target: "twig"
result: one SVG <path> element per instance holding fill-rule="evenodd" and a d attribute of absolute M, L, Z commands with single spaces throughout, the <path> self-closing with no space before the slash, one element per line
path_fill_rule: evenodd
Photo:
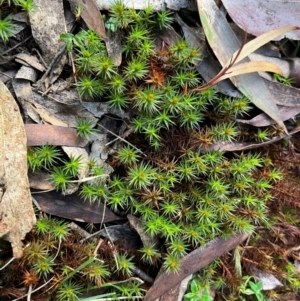
<path fill-rule="evenodd" d="M 0 57 L 3 56 L 3 55 L 8 53 L 15 49 L 26 42 L 33 37 L 32 36 L 31 34 L 30 36 L 20 42 L 11 48 L 5 51 L 0 54 Z"/>
<path fill-rule="evenodd" d="M 54 67 L 58 62 L 59 61 L 66 50 L 66 46 L 63 46 L 59 52 L 57 54 L 52 60 L 48 67 L 48 68 L 36 85 L 37 89 L 40 89 L 41 86 L 44 82 L 49 73 L 53 70 Z"/>
<path fill-rule="evenodd" d="M 30 285 L 28 289 L 28 291 L 27 295 L 28 293 L 27 297 L 27 301 L 30 301 L 31 299 L 32 289 L 32 285 Z"/>
<path fill-rule="evenodd" d="M 45 286 L 49 284 L 47 283 L 50 283 L 54 278 L 54 276 L 52 277 L 46 282 L 42 285 L 31 292 L 32 294 L 43 288 Z M 13 300 L 11 301 L 17 301 L 27 296 L 28 294 L 28 293 L 20 297 Z"/>
<path fill-rule="evenodd" d="M 132 144 L 118 135 L 114 133 L 100 124 L 97 125 L 100 126 L 100 127 L 108 132 L 118 138 L 124 142 L 128 144 L 138 151 L 140 153 L 145 156 L 146 156 L 145 153 L 142 152 L 142 151 Z"/>
<path fill-rule="evenodd" d="M 73 105 L 73 103 L 71 104 L 65 103 L 47 94 L 48 95 L 44 95 L 44 92 L 41 91 L 37 89 L 33 88 L 34 91 L 42 95 L 47 97 L 52 100 L 57 101 L 55 102 L 61 103 L 65 105 Z"/>
<path fill-rule="evenodd" d="M 90 233 L 89 233 L 82 228 L 77 225 L 76 223 L 72 222 L 68 224 L 70 225 L 69 226 L 71 230 L 79 232 L 79 233 L 82 237 L 87 238 L 90 236 Z"/>
<path fill-rule="evenodd" d="M 5 265 L 0 268 L 0 272 L 2 270 L 12 262 L 15 258 L 16 257 L 12 257 Z"/>
<path fill-rule="evenodd" d="M 33 48 L 32 51 L 36 52 L 40 60 L 43 64 L 46 69 L 48 68 L 48 66 L 41 55 L 39 51 L 35 48 Z"/>
<path fill-rule="evenodd" d="M 13 79 L 13 77 L 11 77 L 11 76 L 4 73 L 0 71 L 0 75 L 1 73 L 2 75 L 7 77 L 11 79 Z"/>

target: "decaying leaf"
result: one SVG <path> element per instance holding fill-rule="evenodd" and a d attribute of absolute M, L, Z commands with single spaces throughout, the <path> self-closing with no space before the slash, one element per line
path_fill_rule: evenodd
<path fill-rule="evenodd" d="M 251 41 L 240 50 L 241 45 L 228 23 L 224 15 L 219 10 L 214 1 L 208 0 L 198 0 L 198 7 L 201 21 L 205 31 L 207 39 L 210 45 L 222 66 L 226 68 L 234 61 L 238 61 L 253 51 L 258 48 L 262 41 L 260 36 L 255 42 Z M 257 73 L 252 73 L 230 78 L 231 80 L 243 94 L 247 97 L 259 108 L 272 118 L 281 126 L 285 129 L 285 127 L 280 118 L 279 112 L 270 92 L 266 86 L 262 78 Z M 276 30 L 263 37 L 263 39 L 271 39 L 275 34 L 278 35 L 289 30 L 295 29 L 295 27 L 288 27 Z M 243 62 L 248 62 L 250 59 L 244 58 Z M 265 44 L 268 40 L 264 40 Z M 238 60 L 236 59 L 238 53 Z"/>
<path fill-rule="evenodd" d="M 25 128 L 27 137 L 27 146 L 36 146 L 48 144 L 54 145 L 65 146 L 73 146 L 82 147 L 86 146 L 88 142 L 87 139 L 78 136 L 76 129 L 68 127 L 61 126 L 57 126 L 42 124 L 25 124 Z"/>
<path fill-rule="evenodd" d="M 271 125 L 275 123 L 270 117 L 263 113 L 262 113 L 258 115 L 249 120 L 239 119 L 236 120 L 236 121 L 244 124 L 248 124 L 256 127 L 260 127 L 267 126 Z M 300 106 L 296 107 L 278 106 L 280 107 L 278 107 L 282 122 L 283 121 L 285 121 L 295 116 L 300 113 Z"/>
<path fill-rule="evenodd" d="M 22 240 L 31 229 L 35 223 L 35 215 L 33 209 L 27 174 L 27 158 L 26 137 L 23 123 L 18 106 L 11 94 L 4 84 L 0 80 L 0 234 L 6 232 L 4 239 L 11 241 L 14 257 L 19 258 L 23 255 Z"/>
<path fill-rule="evenodd" d="M 95 203 L 86 202 L 81 198 L 78 192 L 71 195 L 63 195 L 55 191 L 47 192 L 41 194 L 34 194 L 34 197 L 43 211 L 49 214 L 65 218 L 82 222 L 93 223 L 106 223 L 108 222 L 121 220 L 123 219 L 117 216 L 104 205 L 100 202 L 93 202 Z"/>
<path fill-rule="evenodd" d="M 239 234 L 230 238 L 226 240 L 218 238 L 204 246 L 205 247 L 198 248 L 187 255 L 180 260 L 180 270 L 176 273 L 169 273 L 165 272 L 157 278 L 152 286 L 148 291 L 143 301 L 153 301 L 155 300 L 175 286 L 192 273 L 196 272 L 207 265 L 215 259 L 236 247 L 238 245 L 242 243 L 250 235 L 246 234 Z"/>
<path fill-rule="evenodd" d="M 249 62 L 242 63 L 235 65 L 234 65 L 222 76 L 218 78 L 215 82 L 216 83 L 225 79 L 230 78 L 234 76 L 250 73 L 264 71 L 276 73 L 282 75 L 282 70 L 277 66 L 275 64 L 263 61 L 251 61 Z"/>
<path fill-rule="evenodd" d="M 228 152 L 241 151 L 253 149 L 272 144 L 283 139 L 288 139 L 294 134 L 299 132 L 300 130 L 300 126 L 298 126 L 287 134 L 283 136 L 278 136 L 271 138 L 271 139 L 264 142 L 259 143 L 251 142 L 219 142 L 212 144 L 209 148 L 205 149 L 202 150 L 204 151 L 221 151 Z"/>
<path fill-rule="evenodd" d="M 103 40 L 106 40 L 106 36 L 104 23 L 100 12 L 94 1 L 95 0 L 69 0 L 71 7 L 73 12 L 75 12 L 77 6 L 79 5 L 82 7 L 81 16 L 89 28 L 99 35 Z"/>
<path fill-rule="evenodd" d="M 275 28 L 282 27 L 288 25 L 293 25 L 300 26 L 300 21 L 299 17 L 300 11 L 299 0 L 257 0 L 253 1 L 237 0 L 222 0 L 223 5 L 225 6 L 226 10 L 235 23 L 244 30 L 246 25 L 246 31 L 256 36 L 274 29 Z M 292 31 L 283 35 L 289 39 L 300 40 L 300 31 Z M 278 40 L 283 38 L 283 36 L 278 38 L 274 37 L 273 40 Z"/>
<path fill-rule="evenodd" d="M 59 40 L 61 34 L 66 31 L 63 2 L 62 0 L 51 1 L 51 3 L 47 0 L 35 0 L 33 4 L 37 5 L 37 9 L 31 10 L 29 13 L 29 17 L 33 36 L 40 49 L 42 50 L 43 58 L 47 64 L 50 64 L 57 55 L 61 52 L 60 59 L 54 64 L 49 73 L 49 77 L 44 78 L 46 88 L 58 78 L 66 62 L 66 56 L 62 50 L 64 50 L 64 43 Z M 43 81 L 42 80 L 37 86 L 41 85 Z"/>
<path fill-rule="evenodd" d="M 283 27 L 277 28 L 268 32 L 265 33 L 259 36 L 245 44 L 241 50 L 241 51 L 237 50 L 233 55 L 233 58 L 237 57 L 235 61 L 235 63 L 239 62 L 240 61 L 256 50 L 276 37 L 280 35 L 300 28 L 293 26 L 285 26 Z M 228 66 L 230 63 L 231 58 L 227 63 Z"/>

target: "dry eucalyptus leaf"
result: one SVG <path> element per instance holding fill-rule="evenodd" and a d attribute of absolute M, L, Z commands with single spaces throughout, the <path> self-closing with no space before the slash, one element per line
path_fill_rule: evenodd
<path fill-rule="evenodd" d="M 20 79 L 13 79 L 12 82 L 12 86 L 19 103 L 22 107 L 24 116 L 25 116 L 25 120 L 29 120 L 29 117 L 34 121 L 38 123 L 41 122 L 41 118 L 39 116 L 36 111 L 35 112 L 29 102 L 35 97 L 33 97 L 32 88 L 30 83 L 28 80 Z"/>
<path fill-rule="evenodd" d="M 276 28 L 288 25 L 293 25 L 300 26 L 300 21 L 299 17 L 300 11 L 299 1 L 291 0 L 293 1 L 281 0 L 257 0 L 253 1 L 237 0 L 221 0 L 232 20 L 240 27 L 250 33 L 257 36 Z M 287 33 L 280 37 L 273 39 L 278 40 L 284 37 L 289 39 L 300 40 L 300 31 L 293 31 L 288 33 Z"/>
<path fill-rule="evenodd" d="M 12 243 L 13 256 L 17 258 L 21 257 L 23 253 L 22 242 L 25 236 L 32 228 L 35 223 L 35 215 L 33 209 L 27 174 L 27 157 L 26 136 L 23 123 L 18 106 L 11 94 L 4 84 L 0 80 L 0 188 L 2 195 L 0 191 L 0 237 L 3 232 L 7 233 L 2 237 Z"/>
<path fill-rule="evenodd" d="M 46 171 L 37 170 L 34 172 L 33 172 L 29 170 L 28 173 L 29 182 L 30 188 L 34 189 L 47 191 L 54 190 L 55 190 L 55 187 L 51 180 L 49 173 L 45 172 Z"/>
<path fill-rule="evenodd" d="M 41 95 L 33 91 L 34 99 L 30 101 L 35 111 L 39 113 L 40 117 L 46 121 L 54 125 L 68 126 L 75 127 L 78 119 L 80 118 L 87 119 L 93 123 L 93 126 L 95 126 L 98 120 L 98 119 L 94 117 L 92 113 L 85 109 L 82 104 L 78 103 L 69 104 L 63 102 L 63 98 L 64 97 L 60 98 L 60 94 L 56 94 L 50 97 Z M 68 98 L 68 91 L 63 92 L 67 92 L 62 94 Z M 73 95 L 73 93 L 70 94 Z M 59 101 L 62 100 L 62 102 Z"/>
<path fill-rule="evenodd" d="M 69 0 L 70 5 L 73 12 L 75 12 L 77 5 L 81 5 L 82 7 L 81 17 L 85 22 L 89 28 L 99 35 L 103 40 L 106 40 L 105 26 L 100 12 L 94 1 L 95 0 Z"/>
<path fill-rule="evenodd" d="M 159 242 L 158 237 L 154 236 L 150 236 L 149 234 L 145 233 L 145 230 L 141 221 L 140 218 L 138 218 L 130 214 L 128 214 L 127 217 L 128 220 L 130 225 L 139 235 L 144 246 L 149 246 L 154 245 L 157 249 L 159 246 Z"/>
<path fill-rule="evenodd" d="M 253 149 L 257 148 L 274 143 L 283 139 L 288 139 L 294 134 L 299 132 L 300 130 L 300 126 L 298 126 L 288 133 L 287 135 L 274 137 L 267 141 L 261 143 L 249 142 L 219 142 L 212 144 L 209 148 L 203 149 L 201 150 L 204 151 L 222 151 L 226 152 L 241 151 Z"/>
<path fill-rule="evenodd" d="M 228 238 L 230 239 L 217 238 L 204 246 L 196 249 L 187 255 L 180 259 L 180 268 L 178 273 L 171 273 L 165 272 L 158 277 L 155 281 L 151 288 L 149 289 L 144 298 L 144 301 L 153 301 L 161 296 L 181 282 L 184 279 L 188 276 L 198 271 L 209 264 L 215 259 L 219 257 L 233 249 L 240 244 L 249 237 L 249 234 L 238 234 Z"/>
<path fill-rule="evenodd" d="M 38 59 L 35 56 L 29 55 L 25 53 L 20 53 L 16 55 L 15 58 L 16 61 L 27 66 L 31 66 L 38 70 L 42 72 L 45 71 L 45 67 L 39 63 Z"/>
<path fill-rule="evenodd" d="M 183 31 L 185 39 L 190 47 L 197 48 L 200 54 L 200 57 L 195 64 L 195 65 L 199 65 L 202 59 L 206 54 L 207 49 L 205 36 L 203 28 L 199 26 L 196 26 L 192 27 L 187 25 L 182 19 L 178 13 L 175 16 L 176 20 L 181 27 L 182 31 Z"/>
<path fill-rule="evenodd" d="M 187 8 L 187 9 L 196 11 L 197 9 L 195 2 L 196 1 L 190 0 L 152 0 L 148 2 L 149 1 L 139 0 L 133 0 L 129 1 L 124 2 L 127 8 L 132 8 L 142 10 L 144 9 L 151 4 L 151 7 L 155 10 L 164 10 L 166 6 L 168 8 L 169 8 L 173 10 L 179 10 L 183 8 Z M 112 5 L 115 1 L 113 0 L 96 0 L 97 7 L 101 10 L 108 10 Z"/>
<path fill-rule="evenodd" d="M 31 24 L 32 34 L 36 42 L 42 50 L 44 60 L 48 65 L 61 49 L 65 44 L 59 40 L 61 34 L 65 32 L 64 9 L 62 0 L 51 1 L 51 5 L 48 0 L 35 0 L 35 4 L 39 7 L 29 12 L 30 24 Z"/>
<path fill-rule="evenodd" d="M 200 17 L 208 41 L 219 61 L 223 67 L 228 66 L 228 62 L 232 60 L 234 53 L 239 50 L 241 46 L 237 38 L 228 23 L 225 17 L 212 0 L 197 0 Z M 231 79 L 235 86 L 259 108 L 277 122 L 282 127 L 285 129 L 285 125 L 282 122 L 276 105 L 269 90 L 266 86 L 262 78 L 257 73 L 249 73 L 251 74 L 240 75 Z M 258 46 L 261 42 L 261 36 L 255 42 L 251 41 L 243 47 L 241 53 L 244 57 L 256 49 L 253 45 Z M 280 34 L 281 30 L 284 32 L 291 30 L 291 26 L 278 30 L 269 34 L 265 39 L 270 39 L 276 34 Z M 243 62 L 248 62 L 250 59 L 245 58 Z"/>
<path fill-rule="evenodd" d="M 18 71 L 15 77 L 15 79 L 22 79 L 27 80 L 33 82 L 35 82 L 37 79 L 37 75 L 38 77 L 37 71 L 33 68 L 32 67 L 23 65 Z"/>
<path fill-rule="evenodd" d="M 61 120 L 51 113 L 46 107 L 41 105 L 37 103 L 33 104 L 34 103 L 28 103 L 27 105 L 40 116 L 41 119 L 53 125 L 59 126 L 63 126 L 68 127 L 68 124 L 65 122 Z"/>
<path fill-rule="evenodd" d="M 275 123 L 270 117 L 263 113 L 262 113 L 258 115 L 249 120 L 239 119 L 236 120 L 236 121 L 244 124 L 248 124 L 256 127 L 260 127 L 267 126 L 271 125 Z M 300 113 L 300 106 L 296 107 L 295 107 L 278 106 L 280 116 L 282 121 L 285 121 L 295 116 Z"/>
<path fill-rule="evenodd" d="M 43 54 L 43 58 L 46 64 L 50 64 L 60 51 L 65 47 L 65 43 L 60 40 L 60 35 L 66 31 L 66 29 L 64 14 L 63 0 L 58 0 L 49 2 L 48 0 L 35 0 L 34 3 L 38 8 L 29 12 L 29 17 L 31 26 L 32 34 Z M 45 83 L 46 88 L 58 78 L 66 62 L 66 55 L 62 54 L 57 62 L 53 67 L 46 78 L 42 82 L 38 84 L 39 86 L 43 83 Z"/>
<path fill-rule="evenodd" d="M 117 216 L 104 205 L 100 202 L 96 202 L 92 203 L 88 202 L 84 202 L 84 199 L 80 196 L 78 192 L 71 195 L 63 195 L 56 191 L 41 193 L 34 194 L 34 197 L 39 205 L 43 212 L 60 217 L 78 221 L 81 222 L 94 223 L 109 222 L 122 220 L 123 219 Z"/>
<path fill-rule="evenodd" d="M 188 287 L 188 284 L 191 279 L 192 279 L 193 275 L 192 273 L 177 285 L 172 288 L 167 292 L 162 295 L 159 300 L 160 301 L 181 301 L 185 299 L 183 297 Z"/>
<path fill-rule="evenodd" d="M 300 90 L 296 88 L 284 85 L 280 83 L 268 81 L 269 80 L 264 80 L 267 85 L 275 100 L 276 104 L 280 105 L 285 106 L 293 107 L 300 106 Z"/>
<path fill-rule="evenodd" d="M 54 145 L 75 147 L 85 147 L 89 141 L 87 139 L 78 136 L 76 129 L 68 127 L 62 126 L 56 126 L 44 124 L 25 124 L 25 128 L 27 137 L 27 146 L 38 146 L 47 144 Z"/>

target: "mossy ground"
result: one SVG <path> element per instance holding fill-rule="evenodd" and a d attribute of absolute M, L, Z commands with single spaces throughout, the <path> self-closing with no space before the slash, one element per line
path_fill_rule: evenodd
<path fill-rule="evenodd" d="M 101 241 L 100 249 L 94 240 L 82 243 L 80 234 L 68 228 L 65 222 L 41 214 L 35 228 L 26 239 L 26 246 L 23 259 L 12 263 L 2 271 L 3 286 L 1 294 L 8 299 L 18 287 L 38 287 L 49 281 L 36 295 L 40 300 L 77 300 L 80 293 L 100 288 L 100 293 L 116 299 L 123 297 L 130 299 L 142 298 L 149 285 L 142 284 L 136 276 L 141 270 L 154 277 L 161 266 L 172 275 L 180 269 L 180 259 L 193 250 L 218 237 L 229 237 L 235 233 L 252 233 L 250 240 L 229 254 L 225 254 L 195 275 L 194 279 L 199 287 L 207 287 L 215 291 L 215 300 L 255 300 L 255 297 L 242 294 L 240 288 L 243 283 L 243 276 L 252 274 L 254 268 L 273 274 L 285 285 L 281 288 L 264 293 L 264 299 L 278 300 L 288 293 L 297 291 L 300 279 L 292 263 L 297 259 L 293 249 L 299 236 L 298 195 L 294 171 L 298 163 L 296 154 L 287 153 L 299 150 L 295 144 L 291 150 L 279 143 L 274 147 L 248 152 L 228 153 L 208 150 L 216 142 L 264 141 L 277 134 L 270 128 L 257 130 L 237 124 L 236 118 L 252 114 L 254 108 L 246 98 L 234 99 L 226 97 L 211 88 L 200 93 L 192 91 L 203 82 L 195 67 L 202 55 L 182 38 L 158 50 L 155 46 L 155 37 L 160 30 L 171 27 L 173 20 L 171 12 L 154 12 L 150 8 L 144 11 L 127 10 L 119 0 L 106 15 L 106 24 L 112 31 L 121 30 L 122 36 L 123 60 L 121 66 L 116 66 L 106 51 L 105 44 L 90 30 L 84 30 L 62 36 L 69 51 L 74 50 L 78 80 L 76 88 L 84 101 L 99 98 L 110 106 L 110 116 L 117 116 L 122 109 L 131 115 L 130 126 L 132 133 L 118 152 L 107 161 L 116 170 L 109 180 L 101 178 L 81 185 L 80 192 L 86 202 L 103 202 L 117 213 L 130 213 L 140 218 L 146 236 L 159 239 L 157 244 L 141 245 L 135 249 L 126 248 L 120 243 L 115 245 L 106 240 Z M 58 191 L 65 191 L 70 180 L 77 178 L 80 158 L 62 159 L 58 149 L 45 146 L 30 149 L 28 158 L 30 168 L 47 170 Z M 88 137 L 94 134 L 89 121 L 79 120 L 77 128 L 79 134 Z M 90 162 L 90 176 L 99 176 L 104 172 L 102 168 Z M 10 248 L 2 242 L 3 262 L 10 254 Z"/>

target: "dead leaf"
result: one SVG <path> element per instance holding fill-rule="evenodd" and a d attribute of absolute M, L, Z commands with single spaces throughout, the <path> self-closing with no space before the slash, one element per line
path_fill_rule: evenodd
<path fill-rule="evenodd" d="M 52 145 L 65 146 L 71 146 L 84 147 L 88 142 L 87 140 L 78 136 L 76 129 L 71 128 L 67 127 L 57 126 L 42 124 L 25 124 L 25 128 L 27 137 L 27 146 L 36 146 L 48 144 Z"/>
<path fill-rule="evenodd" d="M 241 45 L 228 23 L 223 13 L 220 12 L 214 1 L 208 0 L 198 0 L 198 7 L 201 21 L 205 31 L 207 39 L 216 56 L 223 67 L 231 61 L 234 53 L 235 53 L 239 50 Z M 236 77 L 232 77 L 231 80 L 244 95 L 248 98 L 259 108 L 273 119 L 281 126 L 285 129 L 285 127 L 281 120 L 277 107 L 273 99 L 262 78 L 257 73 L 250 73 L 252 74 L 241 75 Z M 243 62 L 247 62 L 249 61 L 246 57 Z M 247 47 L 245 53 L 249 51 Z"/>
<path fill-rule="evenodd" d="M 274 98 L 276 103 L 279 105 L 286 106 L 294 107 L 296 106 L 300 106 L 300 90 L 296 88 L 288 86 L 278 83 L 265 80 L 265 82 Z"/>
<path fill-rule="evenodd" d="M 50 174 L 44 171 L 38 170 L 37 170 L 34 172 L 33 172 L 29 170 L 28 173 L 29 182 L 30 188 L 40 190 L 46 191 L 55 190 L 55 186 L 53 184 L 49 175 Z"/>
<path fill-rule="evenodd" d="M 275 64 L 263 61 L 249 61 L 251 62 L 242 63 L 235 65 L 234 65 L 222 76 L 218 78 L 215 82 L 216 83 L 225 79 L 233 77 L 238 75 L 256 72 L 263 72 L 261 71 L 277 73 L 281 75 L 283 75 L 282 70 L 276 65 Z"/>
<path fill-rule="evenodd" d="M 175 301 L 184 300 L 183 297 L 188 287 L 188 284 L 191 279 L 192 279 L 193 275 L 191 274 L 182 281 L 160 297 L 159 301 Z"/>
<path fill-rule="evenodd" d="M 107 50 L 108 56 L 112 59 L 115 66 L 120 66 L 122 62 L 122 46 L 121 44 L 122 34 L 120 30 L 115 31 L 117 32 L 110 31 L 112 30 L 107 30 L 106 48 Z"/>
<path fill-rule="evenodd" d="M 106 36 L 104 22 L 101 14 L 98 7 L 96 5 L 94 1 L 95 0 L 68 0 L 72 9 L 73 13 L 75 12 L 77 5 L 81 5 L 82 7 L 81 17 L 85 22 L 89 28 L 99 35 L 103 40 L 106 40 Z"/>
<path fill-rule="evenodd" d="M 279 27 L 290 25 L 300 26 L 300 21 L 299 17 L 300 11 L 300 6 L 295 3 L 300 1 L 272 0 L 257 0 L 253 1 L 237 0 L 222 0 L 222 2 L 233 21 L 240 27 L 253 35 L 257 36 Z M 293 31 L 278 37 L 274 37 L 273 40 L 279 40 L 285 37 L 289 39 L 298 40 L 300 39 L 300 31 Z"/>
<path fill-rule="evenodd" d="M 37 80 L 38 74 L 36 70 L 34 68 L 26 66 L 22 66 L 18 71 L 15 77 L 15 79 L 21 79 L 31 81 L 31 82 L 35 82 Z"/>
<path fill-rule="evenodd" d="M 300 126 L 298 126 L 286 135 L 278 137 L 274 137 L 267 141 L 261 143 L 249 142 L 220 142 L 212 144 L 209 148 L 205 149 L 202 150 L 206 152 L 209 151 L 222 151 L 226 152 L 241 151 L 253 149 L 268 145 L 274 143 L 283 139 L 288 139 L 294 134 L 300 131 Z"/>
<path fill-rule="evenodd" d="M 264 81 L 270 92 L 274 100 L 277 105 L 287 106 L 291 107 L 300 106 L 300 90 L 293 87 L 288 86 L 275 82 L 264 79 Z M 204 59 L 197 69 L 201 75 L 207 82 L 209 81 L 218 74 L 221 68 L 220 64 L 209 55 L 209 56 Z M 228 79 L 216 84 L 217 90 L 226 95 L 233 97 L 241 97 L 242 95 L 233 85 Z M 299 78 L 299 84 L 300 82 L 300 75 Z M 295 69 L 293 67 L 291 70 Z"/>
<path fill-rule="evenodd" d="M 31 103 L 27 103 L 28 106 L 39 115 L 41 119 L 47 122 L 57 126 L 68 127 L 68 124 L 58 118 L 54 115 L 53 116 L 46 107 L 41 105 L 37 103 L 33 104 Z"/>
<path fill-rule="evenodd" d="M 300 29 L 295 26 L 286 26 L 284 27 L 277 28 L 273 30 L 272 30 L 261 35 L 250 41 L 243 46 L 242 51 L 238 50 L 234 53 L 232 57 L 235 58 L 235 63 L 239 62 L 240 61 L 245 58 L 263 45 L 267 43 L 276 37 L 281 35 L 282 34 L 289 32 L 293 30 Z M 225 66 L 229 66 L 231 59 L 230 59 Z"/>
<path fill-rule="evenodd" d="M 82 222 L 93 223 L 101 223 L 102 219 L 104 223 L 121 220 L 124 219 L 117 216 L 100 202 L 95 202 L 91 204 L 90 202 L 85 202 L 80 196 L 78 192 L 71 195 L 63 195 L 55 191 L 51 191 L 40 194 L 34 194 L 34 197 L 43 211 L 49 214 L 64 218 L 65 218 Z"/>
<path fill-rule="evenodd" d="M 15 60 L 18 62 L 27 66 L 31 66 L 41 72 L 45 71 L 45 67 L 39 63 L 38 59 L 35 56 L 29 55 L 25 53 L 19 53 L 15 55 Z"/>
<path fill-rule="evenodd" d="M 144 296 L 144 301 L 153 301 L 155 300 L 171 289 L 192 273 L 196 272 L 207 265 L 215 259 L 226 253 L 234 248 L 248 238 L 249 234 L 241 234 L 234 236 L 227 240 L 221 239 L 223 238 L 218 238 L 204 246 L 193 251 L 189 254 L 182 258 L 180 262 L 180 270 L 176 273 L 169 273 L 165 272 L 157 278 L 152 286 L 148 291 L 145 297 Z"/>
<path fill-rule="evenodd" d="M 76 103 L 70 104 L 64 103 L 63 97 L 68 97 L 68 91 L 63 91 L 67 93 L 59 94 L 54 94 L 53 98 L 50 94 L 48 96 L 43 96 L 33 91 L 34 98 L 29 101 L 35 112 L 39 113 L 41 118 L 50 123 L 54 125 L 67 126 L 75 127 L 79 118 L 87 119 L 93 123 L 94 127 L 99 119 L 94 118 L 93 114 L 89 112 L 83 107 L 81 103 Z M 73 95 L 73 93 L 70 94 Z"/>
<path fill-rule="evenodd" d="M 139 235 L 144 246 L 148 246 L 155 245 L 157 249 L 159 246 L 159 241 L 158 237 L 154 236 L 150 236 L 149 234 L 145 233 L 145 229 L 141 220 L 139 220 L 141 219 L 130 214 L 128 214 L 127 217 L 128 220 L 130 225 Z"/>
<path fill-rule="evenodd" d="M 203 28 L 199 26 L 196 26 L 192 27 L 187 25 L 182 19 L 178 13 L 175 13 L 175 18 L 179 25 L 180 25 L 184 35 L 184 37 L 190 47 L 197 49 L 200 55 L 199 59 L 195 62 L 195 65 L 199 65 L 202 59 L 206 54 L 207 48 L 205 36 Z"/>
<path fill-rule="evenodd" d="M 32 34 L 35 40 L 39 47 L 42 51 L 43 55 L 43 59 L 45 60 L 46 64 L 50 64 L 60 51 L 65 48 L 64 42 L 60 41 L 60 35 L 66 31 L 66 27 L 65 23 L 63 1 L 61 0 L 56 1 L 52 1 L 50 6 L 48 0 L 35 0 L 34 4 L 38 6 L 38 8 L 30 11 L 29 16 L 31 26 Z M 48 78 L 44 80 L 46 80 L 46 87 L 50 84 L 54 82 L 59 76 L 65 64 L 66 60 L 66 55 L 62 53 L 61 58 L 52 68 Z"/>
<path fill-rule="evenodd" d="M 21 257 L 23 253 L 22 245 L 22 241 L 27 233 L 31 230 L 36 221 L 33 209 L 27 174 L 27 156 L 26 137 L 23 123 L 18 106 L 11 94 L 4 84 L 0 80 L 0 187 L 2 191 L 2 195 L 0 195 L 0 226 L 1 232 L 6 232 L 4 239 L 11 242 L 13 251 L 13 256 L 17 258 Z"/>
<path fill-rule="evenodd" d="M 270 117 L 263 113 L 262 113 L 249 120 L 239 119 L 236 120 L 236 121 L 244 124 L 248 124 L 256 127 L 260 127 L 267 126 L 271 125 L 275 123 Z M 300 106 L 296 107 L 295 107 L 278 106 L 279 111 L 281 118 L 282 121 L 285 121 L 291 118 L 300 113 Z"/>

